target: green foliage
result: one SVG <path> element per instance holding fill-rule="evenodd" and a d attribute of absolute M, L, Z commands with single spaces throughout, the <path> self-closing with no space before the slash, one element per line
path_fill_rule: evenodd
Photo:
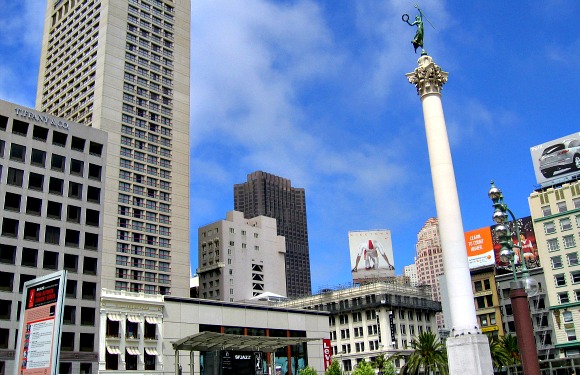
<path fill-rule="evenodd" d="M 376 357 L 374 361 L 371 362 L 371 366 L 376 369 L 384 375 L 396 375 L 394 363 L 386 358 L 384 354 L 380 354 L 380 355 Z"/>
<path fill-rule="evenodd" d="M 516 364 L 520 364 L 520 357 L 518 345 L 517 341 L 517 337 L 510 334 L 504 336 L 500 338 L 501 345 L 506 352 L 509 358 L 508 365 Z"/>
<path fill-rule="evenodd" d="M 306 367 L 304 368 L 299 370 L 299 375 L 317 375 L 317 370 L 312 367 Z"/>
<path fill-rule="evenodd" d="M 504 348 L 501 340 L 497 337 L 488 337 L 489 341 L 490 350 L 493 366 L 496 369 L 501 369 L 502 367 L 510 364 L 510 358 L 508 352 Z"/>
<path fill-rule="evenodd" d="M 400 375 L 416 375 L 422 372 L 429 374 L 431 371 L 433 374 L 448 375 L 449 373 L 448 369 L 447 356 L 445 345 L 439 341 L 434 333 L 430 332 L 423 332 L 411 341 L 410 345 L 413 352 L 407 356 L 400 354 L 393 355 L 388 359 L 401 358 L 405 358 L 405 364 L 401 369 Z"/>
<path fill-rule="evenodd" d="M 352 375 L 375 375 L 374 369 L 372 367 L 370 363 L 363 360 L 356 365 L 353 372 L 352 371 Z"/>
<path fill-rule="evenodd" d="M 328 368 L 325 373 L 325 375 L 344 375 L 344 373 L 341 368 L 339 362 L 335 359 L 333 359 L 330 366 Z"/>

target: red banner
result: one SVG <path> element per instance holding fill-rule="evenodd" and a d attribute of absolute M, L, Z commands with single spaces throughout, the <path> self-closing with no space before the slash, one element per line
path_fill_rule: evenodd
<path fill-rule="evenodd" d="M 323 339 L 323 352 L 324 368 L 325 372 L 331 364 L 332 360 L 332 353 L 331 340 L 329 339 Z"/>

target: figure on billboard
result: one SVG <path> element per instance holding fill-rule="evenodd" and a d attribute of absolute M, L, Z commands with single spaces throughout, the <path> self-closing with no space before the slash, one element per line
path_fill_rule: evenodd
<path fill-rule="evenodd" d="M 524 233 L 520 233 L 520 239 L 518 245 L 521 244 L 521 249 L 520 251 L 522 255 L 527 267 L 538 267 L 538 257 L 537 250 L 530 239 L 526 237 Z"/>
<path fill-rule="evenodd" d="M 359 263 L 362 257 L 364 261 L 366 271 L 373 269 L 377 270 L 380 268 L 379 263 L 379 254 L 384 259 L 387 264 L 388 269 L 393 270 L 395 269 L 391 264 L 386 254 L 381 245 L 378 241 L 369 240 L 360 244 L 358 248 L 358 252 L 354 267 L 351 272 L 357 272 Z"/>

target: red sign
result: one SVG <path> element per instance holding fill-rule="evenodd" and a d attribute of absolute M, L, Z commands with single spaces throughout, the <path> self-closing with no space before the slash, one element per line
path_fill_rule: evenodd
<path fill-rule="evenodd" d="M 331 364 L 332 360 L 332 353 L 331 340 L 329 339 L 323 339 L 323 352 L 324 368 L 325 372 Z"/>

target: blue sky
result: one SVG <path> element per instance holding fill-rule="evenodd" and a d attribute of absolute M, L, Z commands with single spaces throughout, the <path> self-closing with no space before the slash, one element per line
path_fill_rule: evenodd
<path fill-rule="evenodd" d="M 415 89 L 403 75 L 415 69 L 417 57 L 410 43 L 416 30 L 401 21 L 403 12 L 415 16 L 414 2 L 365 0 L 308 1 L 222 0 L 196 0 L 192 2 L 191 131 L 191 193 L 192 269 L 196 268 L 197 227 L 222 219 L 233 206 L 233 184 L 245 181 L 247 174 L 259 169 L 291 179 L 294 186 L 306 188 L 313 290 L 349 282 L 348 230 L 391 229 L 397 273 L 413 261 L 416 236 L 427 218 L 436 216 L 421 105 Z M 529 147 L 580 131 L 578 119 L 579 98 L 574 95 L 580 85 L 580 37 L 576 27 L 580 14 L 580 3 L 574 0 L 542 2 L 465 1 L 428 1 L 420 5 L 435 27 L 425 24 L 425 48 L 450 77 L 443 91 L 443 103 L 450 140 L 465 231 L 490 225 L 492 209 L 487 194 L 491 178 L 503 190 L 509 206 L 519 216 L 529 216 L 527 198 L 536 184 Z M 0 22 L 0 99 L 34 107 L 45 2 L 37 0 L 3 2 Z"/>

